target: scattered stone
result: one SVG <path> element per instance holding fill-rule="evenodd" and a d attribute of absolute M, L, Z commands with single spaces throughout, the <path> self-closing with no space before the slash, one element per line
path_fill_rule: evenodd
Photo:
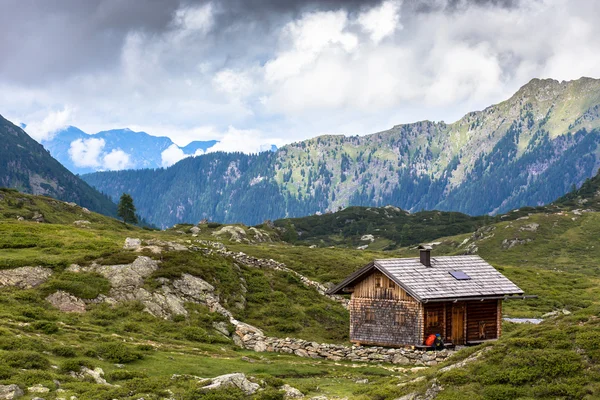
<path fill-rule="evenodd" d="M 199 232 L 200 234 L 201 229 L 197 226 L 192 226 L 194 227 L 190 228 L 190 233 L 197 235 Z"/>
<path fill-rule="evenodd" d="M 86 220 L 78 220 L 73 222 L 74 225 L 81 228 L 89 228 L 89 227 L 91 224 L 91 222 Z"/>
<path fill-rule="evenodd" d="M 246 233 L 244 229 L 238 226 L 224 226 L 217 231 L 213 232 L 212 235 L 218 237 L 226 235 L 230 236 L 229 237 L 229 241 L 234 242 L 240 243 L 244 241 L 248 242 Z"/>
<path fill-rule="evenodd" d="M 86 367 L 81 367 L 81 374 L 90 376 L 97 384 L 106 385 L 112 386 L 104 379 L 104 372 L 102 368 L 98 367 L 93 370 L 90 369 Z"/>
<path fill-rule="evenodd" d="M 251 359 L 251 358 L 244 356 L 240 358 L 242 359 L 240 360 L 250 363 L 255 363 L 255 360 Z"/>
<path fill-rule="evenodd" d="M 359 246 L 355 249 L 360 250 L 366 250 L 368 247 L 368 245 L 362 245 L 360 246 Z"/>
<path fill-rule="evenodd" d="M 33 214 L 32 220 L 36 222 L 41 223 L 45 222 L 44 215 L 37 211 Z"/>
<path fill-rule="evenodd" d="M 540 225 L 537 223 L 531 223 L 521 226 L 520 229 L 521 231 L 525 231 L 536 232 Z"/>
<path fill-rule="evenodd" d="M 246 378 L 245 374 L 241 373 L 234 373 L 216 377 L 210 380 L 210 384 L 202 388 L 208 390 L 218 389 L 224 387 L 236 387 L 243 391 L 247 395 L 251 395 L 255 393 L 259 389 L 259 385 L 250 381 Z"/>
<path fill-rule="evenodd" d="M 522 245 L 528 243 L 532 241 L 533 240 L 528 238 L 526 239 L 521 239 L 515 238 L 513 239 L 504 239 L 502 242 L 502 248 L 505 249 L 509 249 L 514 247 L 518 245 Z"/>
<path fill-rule="evenodd" d="M 368 384 L 369 382 L 369 380 L 367 379 L 358 379 L 360 380 L 356 380 L 355 383 L 360 384 Z"/>
<path fill-rule="evenodd" d="M 362 236 L 360 240 L 363 241 L 368 241 L 373 242 L 375 239 L 374 235 L 370 234 L 366 234 Z"/>
<path fill-rule="evenodd" d="M 51 269 L 43 267 L 22 267 L 18 268 L 5 270 L 0 270 L 0 287 L 7 286 L 14 286 L 23 289 L 30 289 L 36 287 L 45 282 L 50 277 L 52 273 Z"/>
<path fill-rule="evenodd" d="M 15 384 L 10 384 L 12 385 L 0 385 L 0 399 L 5 400 L 11 400 L 19 398 L 24 395 L 24 394 L 23 390 L 19 389 L 21 388 Z"/>
<path fill-rule="evenodd" d="M 84 207 L 82 207 L 81 210 L 84 214 L 91 214 L 91 211 L 88 209 Z"/>
<path fill-rule="evenodd" d="M 46 301 L 47 301 L 62 312 L 85 313 L 86 309 L 86 305 L 84 301 L 66 292 L 60 290 L 46 297 Z"/>
<path fill-rule="evenodd" d="M 26 219 L 24 217 L 20 216 L 18 216 L 17 219 L 19 221 L 23 221 Z"/>
<path fill-rule="evenodd" d="M 287 384 L 286 384 L 281 387 L 281 390 L 285 391 L 284 392 L 284 397 L 287 398 L 302 398 L 305 396 L 302 392 L 295 388 Z"/>
<path fill-rule="evenodd" d="M 51 390 L 50 389 L 40 384 L 37 384 L 33 386 L 27 388 L 28 393 L 47 393 Z"/>
<path fill-rule="evenodd" d="M 136 249 L 140 247 L 141 247 L 141 239 L 137 238 L 129 238 L 129 237 L 125 239 L 125 243 L 123 247 L 125 249 Z"/>
<path fill-rule="evenodd" d="M 317 248 L 317 245 L 314 245 L 314 244 L 308 247 L 311 249 L 313 249 Z"/>

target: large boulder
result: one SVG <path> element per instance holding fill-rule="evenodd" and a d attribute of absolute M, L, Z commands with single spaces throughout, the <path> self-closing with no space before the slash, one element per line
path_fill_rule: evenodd
<path fill-rule="evenodd" d="M 12 385 L 0 385 L 0 399 L 5 400 L 11 400 L 19 398 L 25 394 L 21 388 L 15 384 L 10 384 Z"/>
<path fill-rule="evenodd" d="M 260 387 L 259 385 L 250 381 L 246 378 L 245 374 L 241 373 L 235 373 L 231 374 L 224 375 L 211 379 L 211 380 L 209 385 L 202 387 L 206 390 L 211 390 L 226 387 L 236 387 L 240 389 L 247 395 L 251 395 L 255 393 Z"/>
<path fill-rule="evenodd" d="M 36 287 L 45 282 L 52 275 L 52 271 L 49 268 L 39 267 L 23 267 L 6 270 L 0 270 L 0 287 L 7 286 L 14 286 L 23 289 L 30 289 Z"/>
<path fill-rule="evenodd" d="M 62 291 L 58 291 L 46 297 L 46 301 L 47 301 L 62 312 L 66 312 L 83 313 L 86 311 L 86 305 L 84 301 L 66 292 Z"/>

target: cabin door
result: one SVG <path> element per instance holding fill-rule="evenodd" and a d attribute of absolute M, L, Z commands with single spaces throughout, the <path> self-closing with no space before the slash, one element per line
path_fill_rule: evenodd
<path fill-rule="evenodd" d="M 451 338 L 453 344 L 458 345 L 465 344 L 464 334 L 465 314 L 465 307 L 464 303 L 460 304 L 454 303 L 452 306 L 452 334 Z"/>

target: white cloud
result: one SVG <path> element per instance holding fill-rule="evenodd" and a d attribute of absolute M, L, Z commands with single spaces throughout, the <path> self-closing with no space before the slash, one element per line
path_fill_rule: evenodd
<path fill-rule="evenodd" d="M 210 2 L 198 7 L 186 7 L 180 8 L 175 12 L 173 23 L 182 30 L 200 31 L 204 33 L 208 32 L 212 27 L 214 22 L 213 13 L 213 6 Z"/>
<path fill-rule="evenodd" d="M 235 98 L 244 97 L 248 96 L 253 91 L 253 83 L 250 77 L 245 72 L 237 72 L 230 69 L 225 69 L 218 72 L 214 77 L 212 81 L 213 85 L 217 91 L 225 93 Z"/>
<path fill-rule="evenodd" d="M 93 168 L 99 170 L 120 170 L 125 169 L 131 166 L 130 155 L 120 149 L 113 149 L 109 154 L 103 151 L 106 144 L 104 139 L 92 138 L 87 139 L 78 139 L 72 142 L 68 151 L 69 155 L 75 166 L 82 168 Z"/>
<path fill-rule="evenodd" d="M 254 130 L 241 130 L 230 126 L 227 132 L 223 135 L 218 143 L 206 150 L 207 153 L 220 151 L 227 152 L 241 152 L 249 154 L 254 153 L 258 153 L 270 149 L 271 144 L 281 145 L 281 141 L 278 139 L 270 139 L 265 137 L 260 131 Z"/>
<path fill-rule="evenodd" d="M 360 14 L 357 21 L 365 31 L 369 33 L 372 41 L 378 43 L 386 37 L 394 33 L 397 28 L 401 28 L 400 22 L 400 10 L 401 2 L 397 0 L 384 1 L 379 7 L 374 7 L 367 11 Z"/>
<path fill-rule="evenodd" d="M 182 149 L 181 149 L 175 144 L 173 144 L 170 146 L 161 153 L 161 162 L 163 167 L 168 167 L 172 165 L 189 156 L 184 153 Z"/>
<path fill-rule="evenodd" d="M 49 113 L 41 120 L 29 122 L 27 125 L 26 132 L 34 139 L 39 142 L 52 139 L 56 132 L 68 126 L 72 111 L 70 107 L 65 107 L 60 111 L 53 111 Z"/>
<path fill-rule="evenodd" d="M 121 170 L 126 169 L 131 166 L 130 155 L 120 149 L 113 149 L 110 153 L 103 155 L 103 165 L 105 169 L 112 170 Z"/>
<path fill-rule="evenodd" d="M 78 139 L 72 142 L 68 151 L 70 157 L 76 167 L 85 167 L 98 168 L 102 166 L 100 159 L 105 143 L 104 139 L 91 138 L 89 139 Z"/>
<path fill-rule="evenodd" d="M 504 3 L 433 0 L 420 8 L 412 1 L 387 0 L 367 9 L 351 10 L 342 1 L 334 11 L 270 14 L 263 20 L 247 14 L 242 18 L 220 18 L 225 11 L 219 2 L 208 2 L 200 7 L 181 6 L 164 30 L 130 29 L 118 44 L 121 56 L 112 63 L 92 69 L 78 69 L 65 76 L 36 79 L 22 85 L 2 71 L 0 75 L 0 113 L 29 124 L 27 131 L 39 141 L 52 136 L 52 132 L 70 123 L 88 132 L 126 126 L 153 134 L 168 136 L 181 147 L 193 140 L 221 139 L 232 136 L 228 126 L 250 128 L 253 135 L 236 135 L 238 143 L 226 140 L 218 149 L 260 149 L 260 142 L 280 145 L 325 133 L 363 134 L 385 129 L 395 124 L 424 119 L 453 121 L 470 111 L 504 100 L 533 77 L 576 79 L 583 75 L 600 78 L 600 8 L 589 0 L 543 0 L 514 2 L 512 7 L 491 5 Z M 182 155 L 174 151 L 167 164 Z M 77 104 L 76 114 L 66 105 Z M 97 163 L 104 164 L 102 154 Z"/>

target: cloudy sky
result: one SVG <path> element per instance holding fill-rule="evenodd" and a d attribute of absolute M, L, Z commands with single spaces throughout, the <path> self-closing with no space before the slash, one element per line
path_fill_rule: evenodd
<path fill-rule="evenodd" d="M 254 151 L 264 143 L 283 144 L 323 134 L 366 134 L 422 119 L 454 121 L 470 110 L 480 109 L 506 98 L 533 77 L 547 77 L 565 81 L 583 76 L 600 77 L 600 6 L 596 1 L 580 0 L 467 1 L 435 0 L 334 1 L 234 0 L 205 1 L 177 0 L 2 0 L 0 18 L 0 113 L 14 122 L 28 124 L 28 133 L 42 141 L 64 125 L 74 125 L 89 133 L 123 127 L 169 137 L 181 146 L 193 140 L 220 139 L 220 150 Z"/>

